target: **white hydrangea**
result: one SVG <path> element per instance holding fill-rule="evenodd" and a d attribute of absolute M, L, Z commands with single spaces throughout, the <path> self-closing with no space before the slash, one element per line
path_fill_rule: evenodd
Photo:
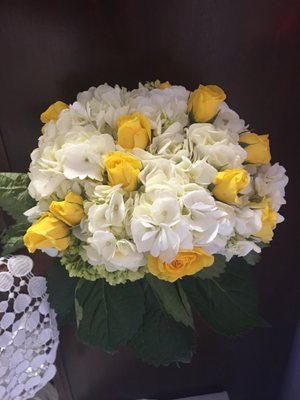
<path fill-rule="evenodd" d="M 80 125 L 80 124 L 84 124 L 88 121 L 94 124 L 101 133 L 113 133 L 117 126 L 117 120 L 120 116 L 129 113 L 129 106 L 127 103 L 128 94 L 126 88 L 120 88 L 117 84 L 114 88 L 107 84 L 103 84 L 96 88 L 92 87 L 87 91 L 80 93 L 77 97 L 77 101 L 70 108 L 70 112 L 72 116 L 73 123 Z"/>
<path fill-rule="evenodd" d="M 63 173 L 61 166 L 55 156 L 56 152 L 59 148 L 56 143 L 57 133 L 54 123 L 49 123 L 48 129 L 44 136 L 40 137 L 39 142 L 39 147 L 34 150 L 31 154 L 31 162 L 29 170 L 29 176 L 31 181 L 28 189 L 31 196 L 37 200 L 51 195 L 66 178 Z"/>
<path fill-rule="evenodd" d="M 69 192 L 72 192 L 81 195 L 83 191 L 83 187 L 86 182 L 86 180 L 79 181 L 77 180 L 70 180 L 64 179 L 60 185 L 56 187 L 55 194 L 52 194 L 51 198 L 59 200 L 64 199 Z"/>
<path fill-rule="evenodd" d="M 120 234 L 120 230 L 122 231 L 124 217 L 126 211 L 123 196 L 121 193 L 116 191 L 111 196 L 108 202 L 101 204 L 94 204 L 89 208 L 88 213 L 88 219 L 89 223 L 88 226 L 91 233 L 95 233 L 99 230 L 105 230 L 112 229 Z"/>
<path fill-rule="evenodd" d="M 176 166 L 173 162 L 163 159 L 158 159 L 154 161 L 149 161 L 139 175 L 139 179 L 144 186 L 146 193 L 157 191 L 167 191 L 175 196 L 179 196 L 183 194 L 184 190 L 183 186 L 189 182 L 187 175 L 183 174 L 179 174 L 177 171 Z"/>
<path fill-rule="evenodd" d="M 262 213 L 260 209 L 253 210 L 248 207 L 235 207 L 235 229 L 238 234 L 246 238 L 253 235 L 261 229 L 262 225 L 261 219 Z"/>
<path fill-rule="evenodd" d="M 154 137 L 150 146 L 149 151 L 154 154 L 162 155 L 167 158 L 172 158 L 178 151 L 182 150 L 184 146 L 185 136 L 183 125 L 178 122 L 175 122 L 166 129 L 161 135 Z"/>
<path fill-rule="evenodd" d="M 191 157 L 193 161 L 204 159 L 216 168 L 241 168 L 244 161 L 245 161 L 247 153 L 241 146 L 233 142 L 230 136 L 227 132 L 228 131 L 215 128 L 214 125 L 207 123 L 197 123 L 192 125 L 188 128 L 187 137 L 190 149 Z"/>
<path fill-rule="evenodd" d="M 214 240 L 203 247 L 211 254 L 219 253 L 221 249 L 225 247 L 227 243 L 234 235 L 235 216 L 234 207 L 224 203 L 216 201 L 216 208 L 221 211 L 220 216 L 218 220 L 219 223 L 218 228 L 218 232 Z"/>
<path fill-rule="evenodd" d="M 213 123 L 215 127 L 221 130 L 227 130 L 227 132 L 235 143 L 238 143 L 239 139 L 239 134 L 243 132 L 247 131 L 248 125 L 246 126 L 244 120 L 240 118 L 238 114 L 234 111 L 224 102 L 219 105 L 219 111 L 216 118 Z"/>
<path fill-rule="evenodd" d="M 233 238 L 235 239 L 229 241 L 226 246 L 221 251 L 220 249 L 220 254 L 224 255 L 226 259 L 226 261 L 230 261 L 230 259 L 234 256 L 243 257 L 250 253 L 252 251 L 256 252 L 257 253 L 261 253 L 261 249 L 254 241 L 238 238 Z"/>
<path fill-rule="evenodd" d="M 83 242 L 87 242 L 88 238 L 92 237 L 91 236 L 91 233 L 89 229 L 89 221 L 87 216 L 84 216 L 79 225 L 75 226 L 72 230 L 72 234 L 81 241 Z"/>
<path fill-rule="evenodd" d="M 66 178 L 62 172 L 56 172 L 52 169 L 47 170 L 43 170 L 37 165 L 31 165 L 29 176 L 31 181 L 28 187 L 28 189 L 30 196 L 37 200 L 51 196 L 56 190 L 64 181 Z"/>
<path fill-rule="evenodd" d="M 93 234 L 98 230 L 109 230 L 118 236 L 127 236 L 128 238 L 132 238 L 131 231 L 131 222 L 133 210 L 137 199 L 129 196 L 119 187 L 115 185 L 114 190 L 107 191 L 105 185 L 101 186 L 97 186 L 94 193 L 99 195 L 98 197 L 94 197 L 94 201 L 86 201 L 84 207 L 88 217 L 88 231 Z"/>
<path fill-rule="evenodd" d="M 199 187 L 198 189 L 188 193 L 183 197 L 183 203 L 188 212 L 187 220 L 189 224 L 189 227 L 193 235 L 193 245 L 197 247 L 201 247 L 205 248 L 213 243 L 216 238 L 222 232 L 222 225 L 226 220 L 227 214 L 225 210 L 218 208 L 214 199 L 206 189 Z M 229 235 L 232 231 L 232 226 L 228 233 Z"/>
<path fill-rule="evenodd" d="M 189 181 L 197 184 L 206 186 L 212 183 L 217 173 L 217 169 L 210 165 L 205 159 L 201 160 L 197 160 L 193 163 L 189 158 L 185 156 L 181 156 L 179 161 L 176 165 L 176 170 L 180 175 L 184 174 L 189 177 Z"/>
<path fill-rule="evenodd" d="M 183 203 L 188 211 L 188 215 L 187 219 L 189 224 L 190 229 L 193 235 L 193 242 L 194 246 L 202 247 L 212 254 L 217 253 L 227 242 L 234 233 L 234 226 L 235 222 L 234 215 L 234 211 L 232 207 L 216 201 L 206 189 L 198 187 L 198 189 L 187 193 L 183 198 Z"/>
<path fill-rule="evenodd" d="M 124 191 L 119 188 L 109 191 L 105 191 L 103 186 L 99 186 L 94 190 L 102 196 L 102 201 L 105 197 L 106 202 L 99 204 L 93 204 L 93 202 L 87 202 L 85 206 L 87 213 L 87 218 L 81 223 L 80 232 L 85 231 L 85 235 L 80 235 L 78 231 L 75 235 L 88 243 L 84 247 L 88 260 L 91 265 L 99 265 L 104 264 L 109 272 L 113 272 L 119 270 L 129 269 L 135 271 L 140 267 L 145 265 L 145 255 L 138 252 L 136 247 L 130 238 L 131 234 L 130 229 L 133 206 L 133 199 L 129 198 L 125 201 L 124 198 Z"/>
<path fill-rule="evenodd" d="M 104 165 L 103 156 L 109 152 L 115 149 L 114 141 L 111 135 L 105 134 L 100 135 L 94 135 L 82 142 L 78 143 L 72 143 L 68 142 L 63 145 L 61 149 L 56 152 L 56 157 L 62 168 L 66 178 L 71 179 L 79 178 L 81 180 L 88 178 L 94 179 L 100 181 L 103 179 Z"/>
<path fill-rule="evenodd" d="M 64 135 L 59 134 L 54 124 L 49 123 L 48 129 L 40 139 L 38 148 L 33 151 L 31 155 L 30 176 L 31 181 L 29 187 L 29 194 L 37 200 L 56 194 L 57 197 L 61 197 L 60 193 L 64 192 L 63 187 L 79 193 L 79 188 L 85 178 L 88 178 L 101 180 L 104 169 L 103 157 L 106 153 L 115 149 L 114 141 L 111 135 L 104 134 L 100 135 L 92 126 L 88 125 L 85 129 L 81 127 L 73 127 L 69 132 Z M 69 182 L 77 178 L 80 179 L 80 182 Z"/>
<path fill-rule="evenodd" d="M 133 238 L 139 252 L 148 252 L 155 257 L 159 257 L 166 262 L 171 262 L 175 257 L 177 253 L 180 249 L 193 249 L 192 236 L 186 219 L 182 216 L 179 204 L 176 198 L 167 193 L 161 192 L 155 192 L 143 195 L 140 200 L 140 204 L 135 207 L 132 220 L 131 227 Z"/>
<path fill-rule="evenodd" d="M 84 246 L 88 260 L 91 265 L 100 265 L 104 264 L 106 268 L 109 272 L 120 271 L 127 269 L 136 272 L 139 267 L 144 266 L 146 262 L 144 253 L 139 253 L 134 243 L 126 239 L 122 239 L 118 240 L 111 232 L 105 231 L 96 231 L 91 238 L 87 238 L 88 245 Z"/>
<path fill-rule="evenodd" d="M 106 184 L 100 184 L 99 186 L 99 182 L 89 182 L 85 184 L 85 190 L 91 200 L 97 202 L 97 203 L 109 201 L 110 197 L 116 192 L 120 193 L 124 196 L 124 191 L 121 184 L 112 186 Z"/>
<path fill-rule="evenodd" d="M 262 197 L 267 196 L 272 199 L 272 206 L 276 212 L 280 209 L 281 205 L 286 204 L 286 202 L 284 198 L 285 194 L 285 187 L 288 183 L 288 179 L 285 168 L 279 165 L 279 163 L 275 163 L 274 165 L 270 165 L 262 166 L 257 169 L 257 174 L 254 180 L 254 185 L 258 195 Z"/>
<path fill-rule="evenodd" d="M 144 113 L 150 120 L 154 135 L 157 136 L 163 133 L 166 129 L 168 127 L 175 122 L 179 122 L 182 126 L 186 126 L 188 122 L 187 107 L 187 101 L 190 93 L 183 86 L 175 86 L 165 89 L 156 89 L 148 90 L 141 84 L 138 89 L 132 91 L 129 100 L 130 112 L 134 112 L 136 111 Z"/>

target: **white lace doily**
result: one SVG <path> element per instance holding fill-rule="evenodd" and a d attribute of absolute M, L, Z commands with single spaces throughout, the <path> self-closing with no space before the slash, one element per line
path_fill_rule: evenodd
<path fill-rule="evenodd" d="M 45 277 L 34 276 L 32 272 L 33 262 L 29 257 L 20 255 L 0 259 L 0 400 L 24 400 L 32 397 L 54 377 L 56 370 L 54 365 L 58 343 L 58 333 L 55 315 L 47 300 L 46 281 Z"/>

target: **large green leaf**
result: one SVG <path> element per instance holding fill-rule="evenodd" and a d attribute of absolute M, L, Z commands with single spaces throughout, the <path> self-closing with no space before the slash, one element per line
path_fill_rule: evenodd
<path fill-rule="evenodd" d="M 93 282 L 81 279 L 78 284 L 76 291 L 76 310 L 78 326 L 78 335 L 79 339 L 86 343 L 99 346 L 105 350 L 112 352 L 118 349 L 119 345 L 125 345 L 136 333 L 142 324 L 144 311 L 144 295 L 142 286 L 139 281 L 113 286 L 109 285 L 104 279 L 99 279 Z"/>
<path fill-rule="evenodd" d="M 174 362 L 190 362 L 192 357 L 196 350 L 197 343 L 196 334 L 193 328 L 184 326 L 183 324 L 174 320 L 164 309 L 154 296 L 153 291 L 147 290 L 146 303 L 146 311 L 142 325 L 138 333 L 130 343 L 131 347 L 143 361 L 155 366 L 163 365 L 167 365 Z"/>
<path fill-rule="evenodd" d="M 60 324 L 75 319 L 75 305 L 74 301 L 75 297 L 75 289 L 78 282 L 78 278 L 70 278 L 65 268 L 60 264 L 60 260 L 58 258 L 54 259 L 52 267 L 47 277 L 47 284 L 49 296 L 49 300 L 51 307 L 55 310 L 58 315 Z"/>
<path fill-rule="evenodd" d="M 15 219 L 19 222 L 19 219 L 23 217 L 23 213 L 28 209 L 34 206 L 35 202 L 30 196 L 27 189 L 30 182 L 28 175 L 24 173 L 0 173 L 0 207 Z"/>
<path fill-rule="evenodd" d="M 150 274 L 146 274 L 146 278 L 151 288 L 157 299 L 164 309 L 173 317 L 175 321 L 180 322 L 187 326 L 193 326 L 193 321 L 192 312 L 187 298 L 186 297 L 185 293 L 179 283 L 171 283 L 161 280 Z"/>
<path fill-rule="evenodd" d="M 217 278 L 203 280 L 196 277 L 185 278 L 183 282 L 183 287 L 189 299 L 199 313 L 208 324 L 217 331 L 222 334 L 229 336 L 242 335 L 261 323 L 258 314 L 258 296 L 255 281 L 251 269 L 240 259 L 230 263 L 224 273 Z"/>
<path fill-rule="evenodd" d="M 209 279 L 219 277 L 225 270 L 227 264 L 226 263 L 225 257 L 221 255 L 215 255 L 214 258 L 214 262 L 212 266 L 204 268 L 199 272 L 194 276 L 201 278 L 202 279 Z"/>
<path fill-rule="evenodd" d="M 23 237 L 30 224 L 27 222 L 27 218 L 22 214 L 27 210 L 35 205 L 35 201 L 30 196 L 27 189 L 30 182 L 28 175 L 24 173 L 0 173 L 0 207 L 8 214 L 13 217 L 16 222 L 15 224 L 10 226 L 2 235 L 1 239 L 2 249 L 2 255 L 7 255 L 24 248 Z"/>
<path fill-rule="evenodd" d="M 8 227 L 1 237 L 2 249 L 2 254 L 0 255 L 5 256 L 13 253 L 16 251 L 21 249 L 25 247 L 23 241 L 23 237 L 26 231 L 29 226 L 29 222 L 20 222 L 22 223 L 15 224 Z"/>

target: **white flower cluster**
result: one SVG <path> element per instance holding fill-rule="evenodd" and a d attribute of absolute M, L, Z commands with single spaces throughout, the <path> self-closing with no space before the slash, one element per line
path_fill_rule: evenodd
<path fill-rule="evenodd" d="M 68 192 L 78 193 L 83 197 L 84 216 L 79 225 L 72 228 L 72 234 L 80 240 L 82 257 L 92 266 L 104 265 L 108 272 L 128 270 L 135 271 L 146 265 L 148 256 L 158 257 L 166 263 L 171 263 L 179 251 L 200 247 L 210 254 L 223 254 L 228 260 L 234 255 L 243 257 L 251 251 L 260 252 L 261 235 L 256 235 L 264 227 L 263 204 L 267 204 L 277 215 L 277 223 L 283 219 L 277 213 L 284 202 L 284 188 L 288 181 L 284 168 L 278 165 L 250 165 L 246 163 L 247 150 L 240 142 L 240 134 L 248 131 L 244 121 L 224 102 L 219 105 L 217 115 L 213 121 L 202 123 L 190 121 L 187 106 L 190 92 L 181 86 L 173 86 L 162 89 L 140 84 L 137 89 L 130 91 L 124 88 L 105 84 L 78 94 L 77 101 L 61 111 L 58 118 L 49 121 L 44 127 L 44 133 L 39 140 L 39 146 L 31 154 L 29 193 L 37 202 L 37 206 L 27 212 L 31 223 L 44 214 L 52 200 L 63 200 Z M 121 183 L 114 185 L 110 184 L 105 164 L 105 155 L 120 151 L 133 156 L 141 162 L 137 185 L 133 191 L 126 191 Z M 151 140 L 146 148 L 123 149 L 118 143 L 118 118 L 133 113 L 142 113 L 151 125 Z M 214 194 L 215 177 L 223 170 L 246 170 L 249 184 L 238 194 L 241 201 L 234 203 L 225 202 Z"/>

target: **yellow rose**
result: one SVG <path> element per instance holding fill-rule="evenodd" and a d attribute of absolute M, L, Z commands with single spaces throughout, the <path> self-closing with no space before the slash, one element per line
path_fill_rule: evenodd
<path fill-rule="evenodd" d="M 82 205 L 83 204 L 83 200 L 81 196 L 70 191 L 66 196 L 64 201 L 52 201 L 49 208 L 50 211 L 54 216 L 70 226 L 78 225 L 83 217 L 84 213 Z"/>
<path fill-rule="evenodd" d="M 238 195 L 239 192 L 247 186 L 249 182 L 248 177 L 246 170 L 236 168 L 238 169 L 230 169 L 218 172 L 213 182 L 214 186 L 212 191 L 214 196 L 219 200 L 226 203 L 233 204 L 239 204 L 240 202 Z"/>
<path fill-rule="evenodd" d="M 154 257 L 150 255 L 148 258 L 148 269 L 150 273 L 158 277 L 159 279 L 164 280 L 171 282 L 175 282 L 176 280 L 188 275 L 193 275 L 198 272 L 204 268 L 212 265 L 214 261 L 214 257 L 210 255 L 205 251 L 201 248 L 195 248 L 192 250 L 182 250 L 178 252 L 174 260 L 170 263 L 163 262 L 159 257 Z"/>
<path fill-rule="evenodd" d="M 117 134 L 118 138 L 117 143 L 125 149 L 129 150 L 134 148 L 138 148 L 145 149 L 149 144 L 151 140 L 151 127 L 150 123 L 148 119 L 144 114 L 137 112 L 129 115 L 120 116 L 117 122 L 118 128 Z"/>
<path fill-rule="evenodd" d="M 262 227 L 254 236 L 261 238 L 263 243 L 269 243 L 272 239 L 274 234 L 273 231 L 276 226 L 277 220 L 277 213 L 268 205 L 266 205 L 262 210 L 262 217 L 261 219 L 262 223 Z"/>
<path fill-rule="evenodd" d="M 211 120 L 217 113 L 218 107 L 220 103 L 226 99 L 226 96 L 223 90 L 219 87 L 215 85 L 209 85 L 205 86 L 203 85 L 199 85 L 199 88 L 194 91 L 190 96 L 188 102 L 188 112 L 191 113 L 195 122 L 207 122 Z"/>
<path fill-rule="evenodd" d="M 239 142 L 244 146 L 246 153 L 247 151 L 247 156 L 246 160 L 248 163 L 259 164 L 266 164 L 270 163 L 271 159 L 270 149 L 268 136 L 267 134 L 263 135 L 258 135 L 255 133 L 249 133 L 241 134 Z"/>
<path fill-rule="evenodd" d="M 56 121 L 58 118 L 62 110 L 68 108 L 68 105 L 65 103 L 61 101 L 57 101 L 48 107 L 48 109 L 41 114 L 40 118 L 42 123 L 47 123 L 51 120 L 52 120 Z"/>
<path fill-rule="evenodd" d="M 159 89 L 163 89 L 170 88 L 172 86 L 169 81 L 165 81 L 165 82 L 160 83 L 158 87 Z"/>
<path fill-rule="evenodd" d="M 142 167 L 141 162 L 135 157 L 126 153 L 120 152 L 112 152 L 107 154 L 104 160 L 104 162 L 108 175 L 109 184 L 112 186 L 122 184 L 124 190 L 128 191 L 132 191 L 136 189 L 138 181 L 138 176 Z"/>
<path fill-rule="evenodd" d="M 45 213 L 39 220 L 30 227 L 28 229 L 23 239 L 25 245 L 30 253 L 34 253 L 37 249 L 50 248 L 54 248 L 60 251 L 65 250 L 69 245 L 70 240 L 69 237 L 69 227 L 64 223 L 49 213 Z"/>

